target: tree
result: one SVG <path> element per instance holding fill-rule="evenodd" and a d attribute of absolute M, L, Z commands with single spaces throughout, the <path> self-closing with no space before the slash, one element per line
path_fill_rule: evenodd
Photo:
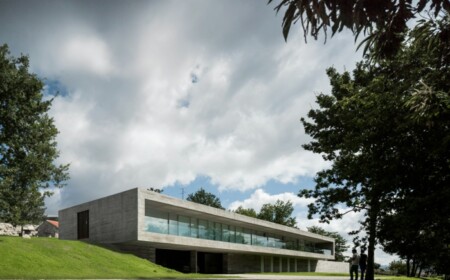
<path fill-rule="evenodd" d="M 406 263 L 401 261 L 402 260 L 395 260 L 391 262 L 390 261 L 388 268 L 391 272 L 397 275 L 406 275 L 407 273 L 406 267 Z"/>
<path fill-rule="evenodd" d="M 403 0 L 364 1 L 360 0 L 351 1 L 341 0 L 280 0 L 275 9 L 278 12 L 286 6 L 282 24 L 284 38 L 287 40 L 292 25 L 299 22 L 303 30 L 305 41 L 308 35 L 317 40 L 322 31 L 326 41 L 328 29 L 331 29 L 331 37 L 337 32 L 341 32 L 344 28 L 352 31 L 356 40 L 361 33 L 368 36 L 360 43 L 365 45 L 365 50 L 372 49 L 372 55 L 379 57 L 393 57 L 400 49 L 408 30 L 408 22 L 419 17 L 428 17 L 430 21 L 450 12 L 450 2 L 446 0 L 421 0 L 417 1 Z M 440 38 L 441 42 L 448 42 L 450 36 L 449 32 L 442 32 Z"/>
<path fill-rule="evenodd" d="M 291 201 L 284 202 L 278 199 L 275 204 L 266 203 L 262 207 L 260 211 L 257 216 L 257 218 L 268 221 L 287 226 L 292 227 L 296 227 L 296 221 L 294 217 L 291 217 L 294 209 Z"/>
<path fill-rule="evenodd" d="M 47 113 L 51 106 L 53 100 L 45 100 L 42 92 L 44 84 L 35 74 L 29 73 L 29 62 L 28 57 L 23 55 L 17 58 L 11 57 L 7 45 L 2 45 L 0 49 L 0 219 L 15 225 L 21 225 L 40 222 L 43 218 L 45 209 L 44 198 L 53 195 L 51 188 L 60 188 L 64 186 L 64 181 L 68 180 L 68 165 L 56 165 L 55 161 L 59 155 L 57 148 L 56 137 L 58 133 L 53 120 Z"/>
<path fill-rule="evenodd" d="M 257 218 L 257 214 L 255 210 L 251 208 L 244 208 L 241 206 L 239 206 L 234 212 L 239 214 L 255 218 Z"/>
<path fill-rule="evenodd" d="M 336 232 L 329 232 L 318 226 L 313 226 L 307 228 L 308 231 L 314 233 L 322 235 L 331 237 L 335 239 L 335 250 L 334 248 L 335 254 L 335 260 L 338 261 L 344 261 L 345 259 L 343 253 L 346 252 L 349 247 L 346 243 L 348 242 L 338 233 Z"/>
<path fill-rule="evenodd" d="M 202 187 L 197 192 L 190 194 L 187 196 L 187 200 L 193 202 L 213 207 L 221 209 L 225 209 L 221 204 L 220 199 L 213 194 L 205 191 Z"/>
<path fill-rule="evenodd" d="M 301 119 L 306 132 L 314 139 L 303 148 L 321 154 L 324 159 L 332 162 L 332 166 L 317 173 L 315 190 L 301 190 L 298 195 L 317 199 L 309 207 L 309 218 L 317 214 L 322 222 L 340 218 L 347 213 L 341 210 L 343 204 L 351 211 L 364 211 L 360 230 L 366 232 L 367 239 L 354 241 L 368 242 L 368 257 L 367 280 L 373 280 L 374 253 L 375 245 L 380 239 L 384 226 L 392 216 L 403 215 L 402 202 L 408 201 L 414 211 L 422 211 L 422 215 L 428 219 L 427 228 L 421 227 L 422 230 L 443 240 L 443 245 L 435 254 L 448 256 L 449 233 L 450 193 L 447 187 L 450 183 L 450 74 L 449 45 L 438 38 L 450 25 L 448 16 L 432 24 L 428 21 L 422 22 L 409 33 L 407 44 L 403 45 L 397 54 L 389 59 L 379 59 L 370 54 L 358 65 L 351 76 L 347 71 L 340 75 L 333 67 L 327 71 L 332 87 L 331 95 L 319 94 L 316 99 L 320 108 L 307 113 L 310 120 Z M 442 265 L 437 265 L 443 272 L 446 268 Z"/>

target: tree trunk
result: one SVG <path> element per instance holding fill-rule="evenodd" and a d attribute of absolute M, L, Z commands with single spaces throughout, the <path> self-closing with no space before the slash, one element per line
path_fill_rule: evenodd
<path fill-rule="evenodd" d="M 410 277 L 410 257 L 408 256 L 406 260 L 406 269 L 407 277 Z"/>
<path fill-rule="evenodd" d="M 422 271 L 422 264 L 421 266 L 420 264 L 419 269 L 417 276 L 420 277 L 421 277 Z"/>
<path fill-rule="evenodd" d="M 374 253 L 375 249 L 376 233 L 377 216 L 378 210 L 378 202 L 375 202 L 373 198 L 372 200 L 372 204 L 368 214 L 369 218 L 369 225 L 368 252 L 367 268 L 366 275 L 366 280 L 374 280 Z"/>
<path fill-rule="evenodd" d="M 416 265 L 416 259 L 417 258 L 413 257 L 412 262 L 412 266 L 410 274 L 411 277 L 415 277 Z"/>

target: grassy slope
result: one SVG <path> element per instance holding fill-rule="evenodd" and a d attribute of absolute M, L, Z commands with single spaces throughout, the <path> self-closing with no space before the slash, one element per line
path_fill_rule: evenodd
<path fill-rule="evenodd" d="M 180 278 L 186 277 L 186 275 L 157 265 L 129 254 L 122 254 L 115 252 L 93 245 L 77 241 L 70 241 L 48 238 L 41 238 L 23 239 L 19 237 L 8 237 L 0 236 L 0 278 L 157 278 L 161 277 Z"/>

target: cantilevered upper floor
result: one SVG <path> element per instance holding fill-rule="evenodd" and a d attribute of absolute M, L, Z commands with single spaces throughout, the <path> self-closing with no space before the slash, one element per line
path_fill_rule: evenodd
<path fill-rule="evenodd" d="M 60 211 L 60 239 L 84 239 L 95 242 L 106 243 L 138 244 L 160 249 L 177 250 L 191 250 L 207 252 L 252 254 L 328 260 L 334 260 L 334 239 L 293 228 L 245 216 L 231 212 L 171 197 L 154 192 L 136 188 L 120 193 L 71 207 Z"/>

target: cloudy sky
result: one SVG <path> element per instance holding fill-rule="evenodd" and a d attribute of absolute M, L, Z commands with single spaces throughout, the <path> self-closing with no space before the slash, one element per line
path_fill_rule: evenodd
<path fill-rule="evenodd" d="M 361 59 L 351 34 L 343 32 L 327 42 L 310 40 L 305 44 L 298 25 L 292 29 L 289 41 L 285 43 L 281 31 L 282 14 L 273 12 L 274 6 L 260 0 L 210 1 L 4 1 L 0 2 L 0 44 L 7 43 L 13 55 L 28 54 L 31 61 L 31 70 L 46 81 L 45 93 L 49 95 L 59 92 L 50 112 L 60 133 L 57 140 L 61 154 L 59 162 L 70 163 L 70 179 L 66 187 L 47 200 L 47 213 L 54 216 L 59 209 L 135 187 L 150 187 L 163 188 L 165 194 L 180 198 L 202 187 L 219 196 L 225 208 L 234 209 L 241 205 L 259 210 L 262 204 L 282 199 L 293 201 L 298 224 L 301 229 L 318 224 L 316 220 L 306 220 L 306 206 L 310 201 L 296 197 L 300 188 L 312 188 L 314 174 L 328 165 L 321 157 L 302 149 L 301 145 L 310 141 L 298 120 L 315 106 L 315 94 L 331 90 L 324 70 L 332 65 L 340 71 L 353 69 L 356 61 Z M 349 239 L 347 232 L 357 228 L 358 214 L 348 214 L 343 220 L 320 226 L 328 230 L 337 231 Z M 378 250 L 376 262 L 387 264 L 394 258 Z"/>

